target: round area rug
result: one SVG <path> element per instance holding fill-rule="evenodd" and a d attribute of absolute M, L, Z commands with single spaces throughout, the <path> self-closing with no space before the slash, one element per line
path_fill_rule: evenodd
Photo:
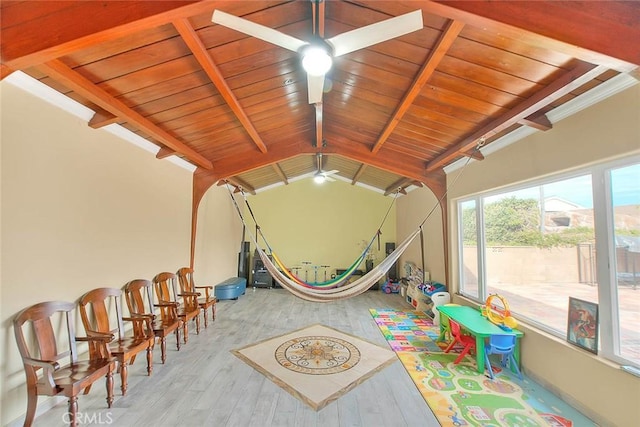
<path fill-rule="evenodd" d="M 292 339 L 285 342 L 278 347 L 275 352 L 275 357 L 279 364 L 289 370 L 300 373 L 315 375 L 324 375 L 342 372 L 355 366 L 360 360 L 360 352 L 356 346 L 342 339 L 326 336 L 307 336 Z"/>

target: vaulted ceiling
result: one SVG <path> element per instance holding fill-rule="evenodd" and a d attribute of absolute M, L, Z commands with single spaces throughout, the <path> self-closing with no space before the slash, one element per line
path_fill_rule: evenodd
<path fill-rule="evenodd" d="M 545 114 L 623 72 L 637 76 L 640 62 L 640 2 L 515 1 L 160 1 L 2 1 L 0 44 L 2 55 L 2 79 L 18 69 L 96 111 L 88 126 L 96 128 L 117 123 L 159 146 L 158 159 L 176 155 L 195 165 L 195 193 L 202 192 L 211 185 L 225 181 L 251 192 L 313 174 L 320 167 L 353 184 L 362 184 L 389 193 L 414 185 L 427 185 L 439 196 L 445 191 L 443 167 L 467 155 L 482 160 L 479 144 L 487 145 L 524 125 L 545 131 L 553 127 Z M 423 22 L 421 29 L 336 57 L 325 79 L 322 102 L 308 103 L 307 76 L 300 65 L 300 54 L 211 21 L 216 9 L 305 41 L 318 37 L 325 39 L 420 9 Z"/>

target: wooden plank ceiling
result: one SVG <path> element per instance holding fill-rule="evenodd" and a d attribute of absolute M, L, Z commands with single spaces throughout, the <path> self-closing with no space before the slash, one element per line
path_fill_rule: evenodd
<path fill-rule="evenodd" d="M 116 122 L 159 146 L 158 158 L 176 155 L 197 166 L 196 179 L 209 185 L 226 180 L 251 192 L 315 173 L 318 153 L 322 153 L 321 167 L 354 184 L 359 183 L 390 193 L 410 185 L 428 185 L 438 196 L 444 193 L 443 167 L 467 155 L 483 158 L 476 148 L 480 140 L 487 144 L 521 126 L 532 126 L 543 131 L 552 127 L 545 114 L 618 74 L 634 72 L 640 62 L 640 2 L 476 1 L 168 1 L 1 1 L 2 78 L 20 70 L 96 111 L 89 125 L 98 128 Z M 299 54 L 211 22 L 212 14 L 216 8 L 306 41 L 316 34 L 328 38 L 418 9 L 422 11 L 423 29 L 336 58 L 326 78 L 322 104 L 308 104 L 306 75 L 301 67 Z"/>

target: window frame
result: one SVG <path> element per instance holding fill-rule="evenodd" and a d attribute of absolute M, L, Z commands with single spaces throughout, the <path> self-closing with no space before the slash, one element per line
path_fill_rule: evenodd
<path fill-rule="evenodd" d="M 640 367 L 640 363 L 625 358 L 620 355 L 620 328 L 617 290 L 614 211 L 612 201 L 611 174 L 613 170 L 630 166 L 640 163 L 640 153 L 612 160 L 604 161 L 568 171 L 555 173 L 461 197 L 454 200 L 457 212 L 456 232 L 458 233 L 458 246 L 457 251 L 458 261 L 459 294 L 481 305 L 486 300 L 487 294 L 486 242 L 484 237 L 484 200 L 489 197 L 543 185 L 587 175 L 591 176 L 597 274 L 599 314 L 600 342 L 598 356 L 620 364 L 630 364 Z M 464 252 L 463 215 L 462 203 L 474 202 L 476 211 L 478 297 L 464 291 L 465 278 L 463 256 Z M 564 340 L 564 335 L 556 329 L 530 318 L 525 317 L 527 323 L 539 329 Z"/>

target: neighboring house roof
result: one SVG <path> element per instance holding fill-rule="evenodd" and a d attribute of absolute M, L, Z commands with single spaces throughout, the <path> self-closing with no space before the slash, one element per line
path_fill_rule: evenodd
<path fill-rule="evenodd" d="M 584 207 L 580 205 L 556 196 L 545 198 L 544 207 L 545 212 L 558 212 L 569 211 L 579 209 L 584 209 Z"/>

